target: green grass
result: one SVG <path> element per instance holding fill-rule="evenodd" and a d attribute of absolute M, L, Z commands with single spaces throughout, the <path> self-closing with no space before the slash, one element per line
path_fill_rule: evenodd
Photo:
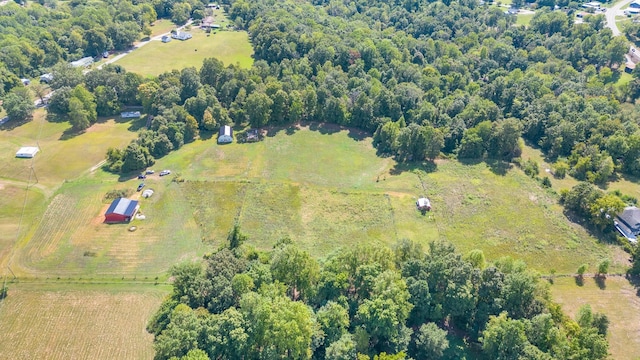
<path fill-rule="evenodd" d="M 26 182 L 29 177 L 29 168 L 32 160 L 15 158 L 15 152 L 22 146 L 35 146 L 39 144 L 40 150 L 33 163 L 35 174 L 40 185 L 51 187 L 59 186 L 62 182 L 76 178 L 104 159 L 107 147 L 122 147 L 137 136 L 136 132 L 128 130 L 132 127 L 132 122 L 124 122 L 119 119 L 103 119 L 81 134 L 64 134 L 71 126 L 66 122 L 54 123 L 44 120 L 44 114 L 42 110 L 38 110 L 35 115 L 34 120 L 10 130 L 0 130 L 1 139 L 0 144 L 0 178 Z"/>
<path fill-rule="evenodd" d="M 561 304 L 564 311 L 573 318 L 582 305 L 589 304 L 595 312 L 605 313 L 610 321 L 608 341 L 609 339 L 611 358 L 618 360 L 634 360 L 639 358 L 640 350 L 640 339 L 637 335 L 640 331 L 640 298 L 636 295 L 637 290 L 624 278 L 609 277 L 605 282 L 606 288 L 600 288 L 592 278 L 585 278 L 583 286 L 578 286 L 573 278 L 557 278 L 551 288 L 553 300 Z"/>
<path fill-rule="evenodd" d="M 170 32 L 173 28 L 174 29 L 178 27 L 171 21 L 167 19 L 160 19 L 156 21 L 155 21 L 151 27 L 152 33 L 149 37 L 153 37 Z"/>
<path fill-rule="evenodd" d="M 534 14 L 518 14 L 517 16 L 516 23 L 518 25 L 522 25 L 527 26 L 530 24 L 532 17 L 533 19 Z"/>
<path fill-rule="evenodd" d="M 132 72 L 154 76 L 173 69 L 180 69 L 191 66 L 200 68 L 205 58 L 214 57 L 222 61 L 225 65 L 238 64 L 244 68 L 249 68 L 253 62 L 252 56 L 253 51 L 246 32 L 236 31 L 220 31 L 209 35 L 199 29 L 189 30 L 193 35 L 192 39 L 184 41 L 174 40 L 166 44 L 159 41 L 152 41 L 129 54 L 115 63 Z"/>
<path fill-rule="evenodd" d="M 147 187 L 157 191 L 150 199 L 141 199 L 140 213 L 146 216 L 145 220 L 134 220 L 129 224 L 103 224 L 103 215 L 110 202 L 103 199 L 105 193 L 109 190 L 126 187 L 135 187 L 138 182 L 132 179 L 124 183 L 86 180 L 67 183 L 53 199 L 32 237 L 25 239 L 16 256 L 15 272 L 43 276 L 86 276 L 107 277 L 133 275 L 163 275 L 169 266 L 183 260 L 199 258 L 205 251 L 189 205 L 178 185 L 165 178 L 161 178 L 146 179 Z M 128 231 L 130 226 L 136 226 L 137 230 L 133 232 Z M 138 192 L 131 198 L 138 198 Z"/>

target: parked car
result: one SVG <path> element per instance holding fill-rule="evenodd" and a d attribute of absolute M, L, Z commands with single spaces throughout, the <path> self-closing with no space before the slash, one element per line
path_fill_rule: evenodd
<path fill-rule="evenodd" d="M 148 174 L 146 175 L 153 174 L 156 172 L 153 170 L 146 170 L 146 172 L 144 173 Z"/>
<path fill-rule="evenodd" d="M 144 174 L 139 174 L 137 178 L 140 179 L 146 179 L 146 175 Z"/>
<path fill-rule="evenodd" d="M 160 172 L 159 175 L 162 176 L 168 175 L 172 173 L 171 172 L 170 170 L 164 170 Z"/>
<path fill-rule="evenodd" d="M 140 183 L 137 188 L 137 191 L 141 191 L 145 186 L 145 184 L 144 183 Z"/>

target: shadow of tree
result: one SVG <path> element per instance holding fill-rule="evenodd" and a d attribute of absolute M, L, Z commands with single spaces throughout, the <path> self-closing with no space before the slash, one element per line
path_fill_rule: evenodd
<path fill-rule="evenodd" d="M 606 276 L 604 275 L 596 275 L 595 277 L 594 275 L 594 280 L 599 289 L 604 290 L 606 289 Z"/>
<path fill-rule="evenodd" d="M 69 129 L 64 130 L 59 139 L 60 140 L 64 141 L 72 139 L 81 134 L 85 133 L 84 129 L 79 131 L 72 128 L 67 128 Z"/>
<path fill-rule="evenodd" d="M 584 277 L 579 275 L 578 275 L 574 277 L 575 284 L 580 287 L 584 286 Z"/>
<path fill-rule="evenodd" d="M 14 129 L 30 122 L 34 119 L 32 118 L 26 118 L 28 119 L 16 120 L 9 120 L 1 125 L 0 126 L 0 131 L 9 131 L 14 130 Z"/>
<path fill-rule="evenodd" d="M 512 169 L 513 165 L 509 162 L 508 162 L 501 160 L 487 159 L 486 162 L 489 168 L 494 174 L 502 176 L 506 175 L 508 171 Z"/>
<path fill-rule="evenodd" d="M 392 175 L 399 175 L 405 172 L 410 171 L 419 170 L 423 171 L 427 173 L 431 173 L 437 171 L 437 164 L 433 161 L 427 161 L 423 162 L 396 162 L 389 172 Z"/>

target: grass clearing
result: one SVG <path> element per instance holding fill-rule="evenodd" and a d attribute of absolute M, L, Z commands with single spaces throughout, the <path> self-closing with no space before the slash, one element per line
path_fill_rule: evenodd
<path fill-rule="evenodd" d="M 63 133 L 71 127 L 68 123 L 52 123 L 44 120 L 44 112 L 40 110 L 35 113 L 34 120 L 10 130 L 0 130 L 3 139 L 0 143 L 0 178 L 22 181 L 26 182 L 29 177 L 29 168 L 32 160 L 15 158 L 15 152 L 22 146 L 35 146 L 39 144 L 41 150 L 35 157 L 33 162 L 35 173 L 40 184 L 49 187 L 57 187 L 64 181 L 76 178 L 104 159 L 108 147 L 122 147 L 136 137 L 137 133 L 129 128 L 135 128 L 135 123 L 122 121 L 114 119 L 104 119 L 92 126 L 84 133 L 69 137 Z"/>
<path fill-rule="evenodd" d="M 150 199 L 142 199 L 140 212 L 146 216 L 145 220 L 134 219 L 130 224 L 103 224 L 103 214 L 109 203 L 103 201 L 104 194 L 109 190 L 126 186 L 134 187 L 137 182 L 131 181 L 124 183 L 106 183 L 95 181 L 81 181 L 67 184 L 53 199 L 35 232 L 18 251 L 16 258 L 21 273 L 43 276 L 92 276 L 103 277 L 132 275 L 143 276 L 164 275 L 164 271 L 173 264 L 183 260 L 198 258 L 206 250 L 200 239 L 198 228 L 192 216 L 191 209 L 179 186 L 159 177 L 159 181 L 147 180 L 147 186 L 157 191 Z M 127 231 L 132 224 L 138 228 L 135 232 Z"/>
<path fill-rule="evenodd" d="M 9 296 L 0 303 L 0 322 L 3 328 L 3 335 L 0 339 L 0 358 L 10 359 L 151 359 L 154 355 L 152 344 L 153 336 L 145 331 L 145 327 L 150 318 L 168 292 L 165 288 L 130 286 L 118 288 L 113 286 L 106 290 L 104 286 L 85 286 L 81 288 L 56 284 L 55 288 L 43 289 L 41 285 L 12 284 L 9 290 Z"/>
<path fill-rule="evenodd" d="M 192 39 L 184 41 L 174 40 L 168 43 L 163 43 L 159 41 L 152 41 L 148 44 L 135 50 L 115 63 L 124 67 L 128 71 L 150 76 L 156 76 L 167 71 L 192 67 L 200 68 L 205 58 L 214 57 L 221 61 L 226 65 L 237 64 L 241 67 L 248 68 L 253 64 L 252 54 L 253 50 L 246 32 L 242 31 L 220 31 L 216 33 L 207 34 L 202 30 L 194 28 L 188 32 L 194 35 Z"/>
<path fill-rule="evenodd" d="M 150 28 L 151 28 L 152 32 L 150 36 L 151 37 L 153 37 L 170 32 L 173 29 L 177 28 L 177 24 L 176 26 L 171 20 L 167 19 L 159 19 L 154 22 Z"/>
<path fill-rule="evenodd" d="M 534 16 L 534 14 L 517 14 L 516 23 L 518 25 L 530 26 L 529 25 L 531 21 Z"/>
<path fill-rule="evenodd" d="M 640 352 L 640 300 L 638 289 L 633 287 L 626 279 L 618 277 L 609 277 L 605 282 L 606 287 L 602 290 L 592 278 L 586 278 L 583 286 L 577 286 L 573 278 L 556 278 L 551 288 L 554 301 L 562 305 L 563 310 L 574 319 L 579 308 L 585 304 L 590 304 L 593 311 L 605 313 L 610 321 L 608 341 L 609 339 L 611 358 L 618 360 L 637 360 Z"/>

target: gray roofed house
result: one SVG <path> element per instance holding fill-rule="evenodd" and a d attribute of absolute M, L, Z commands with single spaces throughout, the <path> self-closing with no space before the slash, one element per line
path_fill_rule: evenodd
<path fill-rule="evenodd" d="M 185 41 L 184 40 L 192 39 L 192 34 L 190 33 L 179 31 L 177 31 L 170 36 L 174 39 Z"/>
<path fill-rule="evenodd" d="M 71 66 L 76 67 L 87 67 L 91 65 L 94 61 L 92 57 L 85 57 L 78 60 L 71 62 Z"/>
<path fill-rule="evenodd" d="M 637 243 L 637 236 L 640 235 L 640 209 L 634 206 L 630 206 L 625 208 L 623 212 L 616 217 L 614 221 L 614 224 L 617 230 L 626 238 L 631 242 Z"/>

